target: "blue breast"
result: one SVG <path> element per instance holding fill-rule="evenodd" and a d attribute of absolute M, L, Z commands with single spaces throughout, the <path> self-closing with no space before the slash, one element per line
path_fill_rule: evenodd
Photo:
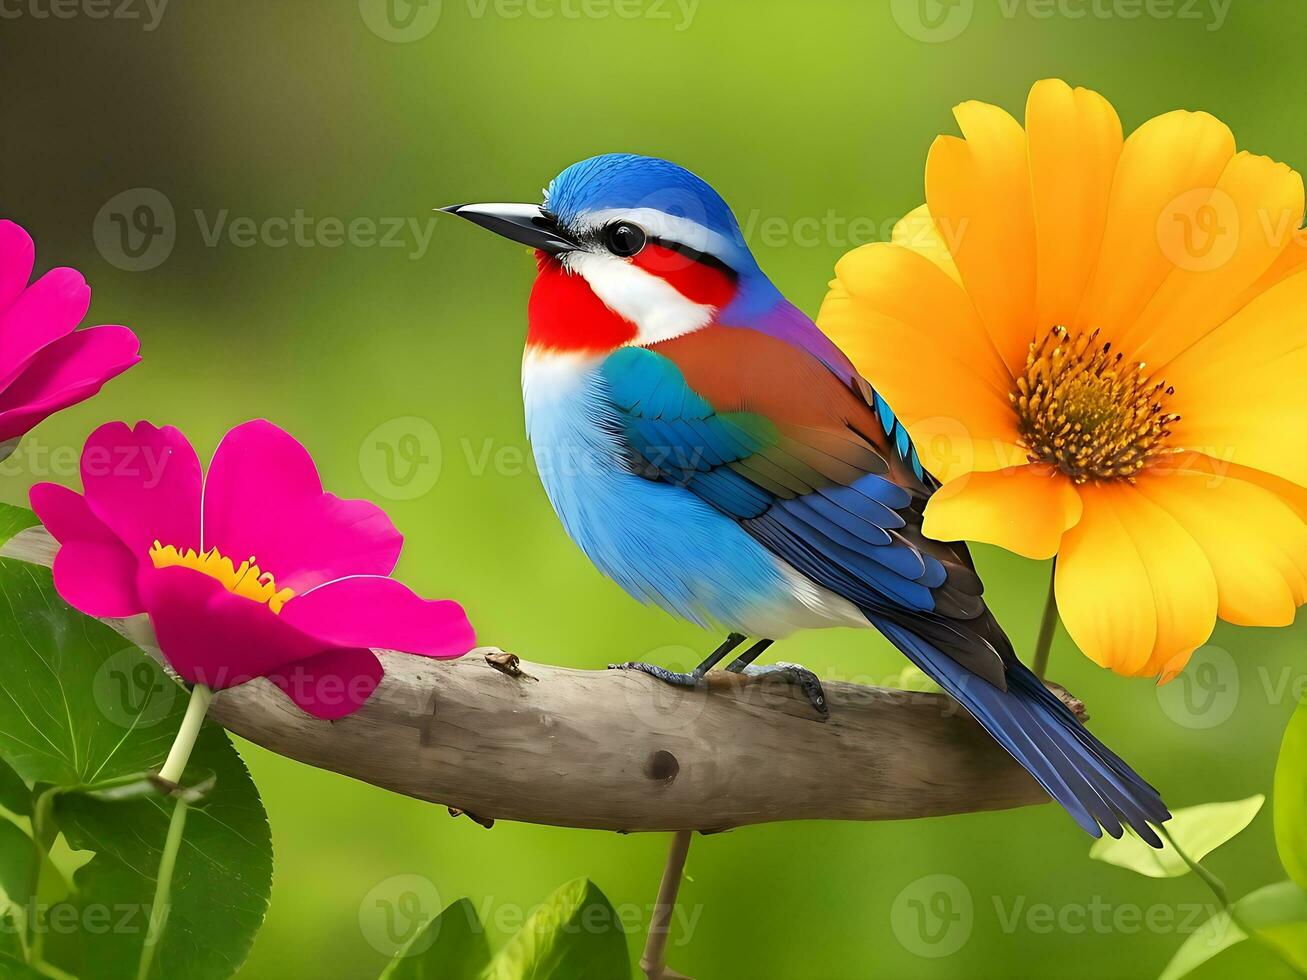
<path fill-rule="evenodd" d="M 528 433 L 547 495 L 571 537 L 599 569 L 634 597 L 704 626 L 714 623 L 736 628 L 761 606 L 787 604 L 793 593 L 774 558 L 732 520 L 683 487 L 651 481 L 630 471 L 618 433 L 619 429 L 596 359 L 584 361 L 568 355 L 528 355 L 522 371 Z"/>

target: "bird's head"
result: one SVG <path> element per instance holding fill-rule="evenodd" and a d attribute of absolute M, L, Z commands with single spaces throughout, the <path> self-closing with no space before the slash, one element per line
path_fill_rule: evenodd
<path fill-rule="evenodd" d="M 543 204 L 466 204 L 443 209 L 537 250 L 539 272 L 529 305 L 528 347 L 577 352 L 606 352 L 628 344 L 647 345 L 701 329 L 727 310 L 747 316 L 751 309 L 766 309 L 780 298 L 760 271 L 727 204 L 703 179 L 666 160 L 627 154 L 608 154 L 575 163 L 556 177 L 545 192 Z"/>

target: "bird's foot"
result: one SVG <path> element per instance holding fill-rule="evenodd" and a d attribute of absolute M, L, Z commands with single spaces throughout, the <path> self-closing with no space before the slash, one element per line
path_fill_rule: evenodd
<path fill-rule="evenodd" d="M 785 662 L 778 662 L 770 665 L 745 665 L 735 671 L 751 678 L 777 677 L 799 688 L 816 711 L 824 719 L 829 717 L 829 708 L 826 696 L 820 681 L 813 672 L 797 664 Z"/>
<path fill-rule="evenodd" d="M 644 662 L 629 661 L 624 663 L 608 664 L 608 670 L 634 670 L 646 673 L 661 681 L 672 685 L 691 688 L 699 686 L 702 681 L 702 675 L 697 672 L 676 672 L 661 666 Z"/>

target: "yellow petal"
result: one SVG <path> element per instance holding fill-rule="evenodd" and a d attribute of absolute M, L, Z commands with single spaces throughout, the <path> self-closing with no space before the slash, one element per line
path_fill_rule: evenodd
<path fill-rule="evenodd" d="M 1026 135 L 1014 118 L 995 106 L 967 101 L 954 110 L 965 138 L 939 137 L 931 147 L 926 166 L 927 205 L 943 238 L 954 246 L 951 254 L 984 326 L 1008 368 L 1014 372 L 1023 365 L 1028 345 L 1034 337 L 1035 265 L 1035 236 Z"/>
<path fill-rule="evenodd" d="M 1219 459 L 1266 471 L 1307 487 L 1307 450 L 1300 435 L 1307 430 L 1307 272 L 1306 268 L 1278 283 L 1174 359 L 1165 369 L 1165 377 L 1177 390 L 1171 402 L 1182 419 L 1172 427 L 1172 443 Z"/>
<path fill-rule="evenodd" d="M 1115 334 L 1118 328 L 1133 324 L 1176 265 L 1163 249 L 1158 233 L 1159 223 L 1171 208 L 1173 226 L 1181 231 L 1183 222 L 1174 222 L 1174 214 L 1197 195 L 1209 194 L 1235 152 L 1234 138 L 1227 126 L 1208 114 L 1177 111 L 1154 118 L 1139 128 L 1125 141 L 1109 199 L 1107 224 L 1095 269 L 1074 327 L 1079 330 L 1101 328 Z"/>
<path fill-rule="evenodd" d="M 1163 371 L 1170 360 L 1227 319 L 1245 302 L 1245 292 L 1267 272 L 1285 250 L 1291 232 L 1302 224 L 1304 193 L 1302 177 L 1291 168 L 1262 156 L 1240 153 L 1228 164 L 1212 192 L 1201 192 L 1162 228 L 1164 249 L 1178 263 L 1133 325 L 1113 333 L 1119 347 Z"/>
<path fill-rule="evenodd" d="M 1192 652 L 1206 641 L 1214 626 L 1217 607 L 1217 583 L 1205 553 L 1178 521 L 1132 486 L 1118 483 L 1079 487 L 1084 509 L 1080 522 L 1065 534 L 1057 564 L 1055 584 L 1057 604 L 1066 628 L 1079 647 L 1095 662 L 1125 675 L 1150 676 L 1177 671 Z"/>
<path fill-rule="evenodd" d="M 1098 93 L 1070 86 L 1059 80 L 1038 81 L 1029 94 L 1026 113 L 1038 261 L 1036 312 L 1036 326 L 1072 325 L 1098 257 L 1107 219 L 1108 200 L 1123 142 L 1121 122 L 1111 104 Z"/>
<path fill-rule="evenodd" d="M 966 472 L 973 464 L 992 469 L 1026 459 L 1016 447 L 1016 420 L 1007 397 L 1013 383 L 979 323 L 964 291 L 936 265 L 913 250 L 882 243 L 860 247 L 842 258 L 818 318 L 819 325 L 840 347 L 909 428 L 927 468 L 938 475 Z"/>
<path fill-rule="evenodd" d="M 1082 508 L 1079 496 L 1067 477 L 1042 464 L 1028 464 L 987 473 L 973 472 L 944 484 L 930 499 L 925 512 L 923 531 L 929 537 L 945 541 L 968 540 L 994 544 L 1032 559 L 1049 559 L 1058 551 L 1064 532 L 1079 520 Z"/>
<path fill-rule="evenodd" d="M 893 228 L 891 242 L 896 245 L 916 251 L 934 263 L 956 282 L 962 282 L 950 250 L 950 242 L 943 237 L 930 214 L 927 205 L 923 204 L 902 218 Z"/>
<path fill-rule="evenodd" d="M 1210 458 L 1186 454 L 1140 476 L 1138 490 L 1169 514 L 1198 542 L 1212 568 L 1218 588 L 1218 616 L 1232 623 L 1250 626 L 1282 626 L 1292 624 L 1297 606 L 1307 597 L 1307 525 L 1289 505 L 1263 486 L 1245 480 Z"/>

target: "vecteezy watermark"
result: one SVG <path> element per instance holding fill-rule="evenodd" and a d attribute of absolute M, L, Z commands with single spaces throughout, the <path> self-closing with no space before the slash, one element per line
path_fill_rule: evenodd
<path fill-rule="evenodd" d="M 93 240 L 102 257 L 116 267 L 131 272 L 147 271 L 157 267 L 171 255 L 176 242 L 177 224 L 173 205 L 166 195 L 154 188 L 140 187 L 120 192 L 105 203 L 98 212 L 92 226 Z"/>
<path fill-rule="evenodd" d="M 430 947 L 437 937 L 437 929 L 428 929 L 417 942 L 412 942 L 442 911 L 440 892 L 431 880 L 418 874 L 399 874 L 380 881 L 364 896 L 358 911 L 359 928 L 364 938 L 373 949 L 387 957 L 393 957 L 404 950 L 406 956 L 418 955 Z"/>
<path fill-rule="evenodd" d="M 213 210 L 193 209 L 191 213 L 200 242 L 207 248 L 358 248 L 402 249 L 409 260 L 419 260 L 426 255 L 436 230 L 435 216 L 350 217 L 315 216 L 298 207 L 288 214 L 264 216 L 235 215 L 227 208 Z M 133 273 L 157 268 L 172 254 L 179 234 L 179 222 L 171 199 L 155 188 L 139 187 L 116 194 L 99 210 L 92 226 L 93 240 L 102 257 L 116 267 Z"/>
<path fill-rule="evenodd" d="M 1162 711 L 1173 721 L 1187 729 L 1206 729 L 1216 727 L 1230 718 L 1239 702 L 1241 682 L 1237 663 L 1229 652 L 1217 646 L 1205 645 L 1195 652 L 1183 671 L 1173 680 L 1156 688 L 1156 695 Z"/>
<path fill-rule="evenodd" d="M 146 932 L 150 913 L 149 905 L 126 903 L 113 904 L 95 903 L 78 904 L 64 901 L 51 904 L 39 903 L 33 898 L 26 905 L 10 907 L 15 914 L 0 917 L 0 936 L 12 935 L 21 928 L 39 935 L 138 935 Z"/>
<path fill-rule="evenodd" d="M 395 43 L 406 43 L 419 40 L 431 33 L 439 22 L 442 11 L 442 0 L 358 0 L 359 12 L 364 22 L 371 31 L 383 40 Z"/>
<path fill-rule="evenodd" d="M 106 659 L 98 668 L 92 684 L 93 698 L 102 715 L 115 725 L 125 729 L 145 729 L 158 723 L 168 716 L 176 699 L 178 687 L 136 647 L 129 647 Z"/>
<path fill-rule="evenodd" d="M 359 469 L 370 488 L 379 495 L 390 500 L 411 500 L 423 496 L 433 488 L 440 476 L 442 460 L 442 446 L 439 433 L 428 420 L 413 415 L 388 420 L 369 432 L 361 442 L 358 457 Z"/>
<path fill-rule="evenodd" d="M 996 8 L 1002 18 L 1010 20 L 1023 16 L 1036 21 L 1066 20 L 1070 21 L 1097 20 L 1131 21 L 1143 19 L 1203 23 L 1208 31 L 1217 31 L 1224 26 L 1233 0 L 891 0 L 891 13 L 899 28 L 911 38 L 928 43 L 943 43 L 959 37 L 972 23 L 978 4 Z"/>
<path fill-rule="evenodd" d="M 671 23 L 674 31 L 682 32 L 690 27 L 697 12 L 700 0 L 464 0 L 463 4 L 470 19 L 535 20 L 636 20 Z M 360 15 L 369 29 L 384 40 L 396 43 L 407 43 L 423 39 L 434 30 L 441 18 L 443 5 L 441 0 L 359 0 Z"/>
<path fill-rule="evenodd" d="M 940 958 L 956 954 L 969 940 L 982 912 L 993 911 L 993 924 L 1004 936 L 1025 932 L 1035 935 L 1137 935 L 1143 933 L 1163 935 L 1203 935 L 1205 941 L 1219 947 L 1224 943 L 1223 930 L 1229 921 L 1215 919 L 1221 908 L 1215 904 L 1195 902 L 1141 904 L 1109 901 L 1095 894 L 1086 901 L 1064 902 L 1032 901 L 1026 894 L 1009 897 L 995 894 L 976 904 L 970 889 L 961 879 L 949 874 L 930 874 L 914 880 L 902 889 L 890 907 L 890 925 L 897 940 L 910 953 L 925 958 Z"/>
<path fill-rule="evenodd" d="M 30 19 L 35 20 L 69 20 L 79 18 L 99 20 L 139 21 L 144 32 L 152 32 L 158 27 L 170 0 L 0 0 L 0 20 Z"/>
<path fill-rule="evenodd" d="M 901 890 L 891 904 L 890 922 L 893 933 L 904 949 L 922 958 L 942 958 L 957 952 L 969 941 L 974 925 L 974 906 L 970 889 L 956 876 L 945 874 L 933 874 L 916 879 Z"/>

